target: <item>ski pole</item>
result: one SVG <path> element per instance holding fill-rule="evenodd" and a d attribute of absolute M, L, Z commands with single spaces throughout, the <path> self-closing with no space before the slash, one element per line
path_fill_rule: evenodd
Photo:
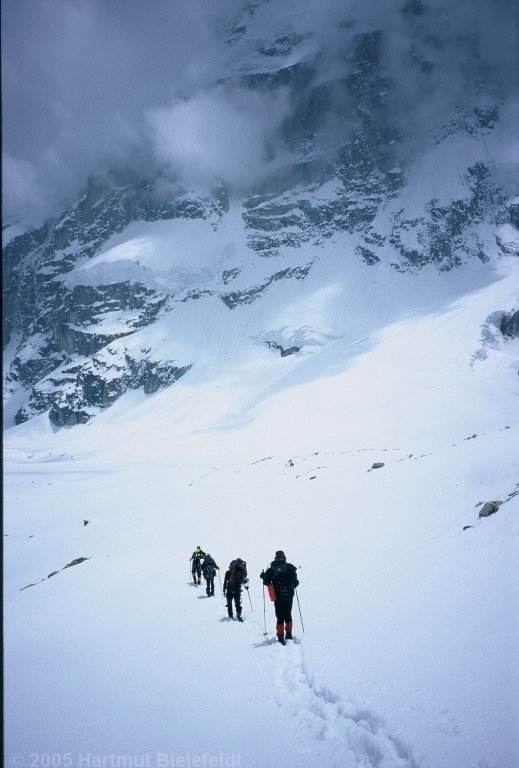
<path fill-rule="evenodd" d="M 263 633 L 265 637 L 267 636 L 266 625 L 266 621 L 265 602 L 265 586 L 263 583 L 263 597 L 264 617 L 264 633 Z"/>
<path fill-rule="evenodd" d="M 245 588 L 249 597 L 249 601 L 251 605 L 251 611 L 253 612 L 252 602 L 251 599 L 248 587 Z"/>
<path fill-rule="evenodd" d="M 302 630 L 304 634 L 304 626 L 301 611 L 297 589 L 295 589 L 296 596 L 299 610 L 301 620 Z"/>

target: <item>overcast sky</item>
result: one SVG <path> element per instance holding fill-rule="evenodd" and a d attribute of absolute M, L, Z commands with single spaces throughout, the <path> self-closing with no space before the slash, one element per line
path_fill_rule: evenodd
<path fill-rule="evenodd" d="M 230 74 L 233 58 L 221 32 L 233 23 L 246 2 L 237 0 L 2 0 L 3 196 L 5 215 L 38 219 L 54 213 L 77 194 L 90 172 L 114 162 L 166 162 L 195 183 L 222 177 L 232 185 L 254 177 L 266 163 L 266 145 L 270 146 L 270 157 L 286 150 L 274 141 L 280 125 L 290 112 L 290 94 L 282 89 L 268 96 L 220 82 Z M 408 124 L 439 106 L 438 94 L 455 102 L 462 84 L 461 71 L 468 62 L 468 49 L 475 51 L 505 95 L 511 90 L 517 71 L 516 0 L 449 0 L 442 14 L 440 0 L 272 0 L 261 0 L 256 17 L 267 27 L 283 31 L 289 25 L 309 37 L 309 50 L 322 50 L 322 77 L 328 76 L 350 33 L 381 27 L 392 37 L 387 61 L 388 73 L 401 85 L 397 110 L 409 116 Z M 421 26 L 424 34 L 432 28 L 447 44 L 448 52 L 437 50 L 433 76 L 412 80 L 405 65 L 414 34 Z"/>

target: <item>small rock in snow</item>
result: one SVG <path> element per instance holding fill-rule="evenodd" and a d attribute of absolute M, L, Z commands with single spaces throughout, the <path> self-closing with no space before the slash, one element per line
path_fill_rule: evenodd
<path fill-rule="evenodd" d="M 479 513 L 479 517 L 488 517 L 493 514 L 497 511 L 502 502 L 500 501 L 491 501 L 485 503 Z"/>
<path fill-rule="evenodd" d="M 84 557 L 80 557 L 73 560 L 65 566 L 62 570 L 66 569 L 79 564 L 85 561 L 90 559 L 91 558 Z"/>

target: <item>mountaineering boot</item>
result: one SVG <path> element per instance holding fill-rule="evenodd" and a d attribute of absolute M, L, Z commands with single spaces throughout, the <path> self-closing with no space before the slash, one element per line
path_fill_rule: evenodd
<path fill-rule="evenodd" d="M 286 645 L 285 639 L 282 635 L 278 635 L 277 637 L 277 641 L 283 645 Z"/>
<path fill-rule="evenodd" d="M 293 640 L 292 631 L 292 622 L 286 622 L 285 627 L 285 639 L 289 640 Z"/>
<path fill-rule="evenodd" d="M 239 622 L 243 622 L 243 620 L 241 614 L 239 614 L 237 615 L 237 619 Z"/>

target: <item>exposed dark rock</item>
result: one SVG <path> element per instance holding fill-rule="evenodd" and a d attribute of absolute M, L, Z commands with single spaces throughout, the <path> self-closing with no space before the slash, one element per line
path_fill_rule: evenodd
<path fill-rule="evenodd" d="M 485 503 L 479 512 L 479 516 L 480 518 L 484 517 L 488 517 L 497 512 L 497 511 L 502 503 L 501 501 L 491 501 Z"/>
<path fill-rule="evenodd" d="M 413 220 L 405 219 L 399 211 L 394 218 L 395 225 L 389 241 L 413 267 L 422 267 L 428 263 L 436 263 L 442 272 L 462 264 L 468 250 L 481 261 L 488 259 L 477 241 L 471 241 L 470 249 L 467 240 L 470 228 L 484 219 L 490 209 L 495 210 L 495 221 L 504 207 L 505 199 L 503 193 L 498 189 L 488 168 L 482 163 L 477 163 L 468 169 L 466 177 L 467 186 L 470 191 L 470 197 L 452 201 L 447 205 L 441 205 L 434 198 L 426 207 L 427 217 Z M 421 249 L 409 248 L 403 243 L 401 235 L 410 229 L 416 230 Z"/>
<path fill-rule="evenodd" d="M 142 388 L 146 394 L 151 394 L 172 384 L 189 371 L 192 365 L 178 366 L 172 361 L 154 361 L 146 357 L 140 359 L 128 353 L 122 346 L 108 346 L 78 368 L 66 369 L 66 376 L 62 378 L 48 377 L 34 387 L 28 404 L 21 407 L 15 418 L 16 423 L 22 423 L 36 413 L 48 411 L 51 422 L 57 427 L 70 426 L 86 423 L 101 409 L 108 407 L 128 390 Z M 147 349 L 141 353 L 147 356 Z"/>
<path fill-rule="evenodd" d="M 89 523 L 91 521 L 87 520 L 83 520 L 83 526 L 86 527 Z"/>
<path fill-rule="evenodd" d="M 37 583 L 31 583 L 21 588 L 19 591 L 22 591 L 29 588 L 37 585 Z"/>
<path fill-rule="evenodd" d="M 517 310 L 503 315 L 500 324 L 500 330 L 504 337 L 515 338 L 519 337 L 519 310 Z"/>
<path fill-rule="evenodd" d="M 487 105 L 489 106 L 482 107 L 476 106 L 473 110 L 479 129 L 487 129 L 482 131 L 483 133 L 488 132 L 493 129 L 499 117 L 499 108 L 495 105 Z"/>
<path fill-rule="evenodd" d="M 289 356 L 298 352 L 301 350 L 301 347 L 293 346 L 288 348 L 284 348 L 279 344 L 275 342 L 269 341 L 264 342 L 271 348 L 278 350 L 280 353 L 281 357 Z"/>
<path fill-rule="evenodd" d="M 58 575 L 59 571 L 55 570 L 56 571 L 52 571 L 47 577 L 49 579 L 55 576 L 56 575 Z"/>
<path fill-rule="evenodd" d="M 221 300 L 231 309 L 243 304 L 249 304 L 256 300 L 272 283 L 286 278 L 288 279 L 293 278 L 302 280 L 309 274 L 311 264 L 304 268 L 298 267 L 286 269 L 274 274 L 266 280 L 263 284 L 244 291 L 233 292 L 226 294 L 220 296 Z"/>
<path fill-rule="evenodd" d="M 373 265 L 380 262 L 380 258 L 371 250 L 360 245 L 356 247 L 356 253 L 362 257 L 365 262 L 369 265 Z"/>
<path fill-rule="evenodd" d="M 386 464 L 382 462 L 375 462 L 374 464 L 373 462 L 371 469 L 375 469 L 382 468 Z"/>
<path fill-rule="evenodd" d="M 472 528 L 473 526 L 470 525 L 466 525 L 463 527 L 463 531 L 467 530 Z"/>
<path fill-rule="evenodd" d="M 160 369 L 161 363 L 153 363 L 141 372 L 142 380 L 139 384 L 119 381 L 100 383 L 96 372 L 88 371 L 88 362 L 109 345 L 152 323 L 166 306 L 169 297 L 147 287 L 135 280 L 104 285 L 68 284 L 66 275 L 79 263 L 98 253 L 108 239 L 134 221 L 153 221 L 176 218 L 219 218 L 228 208 L 228 199 L 223 188 L 217 188 L 212 196 L 188 198 L 183 190 L 175 191 L 169 200 L 155 193 L 154 182 L 116 174 L 110 176 L 91 178 L 82 197 L 56 220 L 49 220 L 41 227 L 11 240 L 3 251 L 4 324 L 4 343 L 16 332 L 17 348 L 5 377 L 6 392 L 27 388 L 31 397 L 18 411 L 14 421 L 19 424 L 36 414 L 49 410 L 52 422 L 60 426 L 83 423 L 96 413 L 90 406 L 107 407 L 130 386 L 143 386 L 146 392 L 152 392 L 175 379 L 177 375 Z"/>
<path fill-rule="evenodd" d="M 223 271 L 222 276 L 223 283 L 226 285 L 240 274 L 240 269 L 236 268 L 232 268 L 234 269 L 225 270 Z"/>
<path fill-rule="evenodd" d="M 75 566 L 84 562 L 90 559 L 91 558 L 85 557 L 80 557 L 73 560 L 63 567 L 62 570 Z"/>
<path fill-rule="evenodd" d="M 513 203 L 508 206 L 509 218 L 509 222 L 517 229 L 519 229 L 519 203 Z"/>
<path fill-rule="evenodd" d="M 36 318 L 46 315 L 60 286 L 52 279 L 71 270 L 80 259 L 93 256 L 114 233 L 121 232 L 130 222 L 139 220 L 150 221 L 177 218 L 206 218 L 211 214 L 221 214 L 222 206 L 221 194 L 208 199 L 179 197 L 166 202 L 158 199 L 152 182 L 127 176 L 123 178 L 119 177 L 90 177 L 84 195 L 56 220 L 49 220 L 40 228 L 14 238 L 4 249 L 4 343 L 8 342 L 12 331 L 21 325 L 25 331 Z"/>
<path fill-rule="evenodd" d="M 185 296 L 181 300 L 182 302 L 186 302 L 190 300 L 197 300 L 205 296 L 210 296 L 214 295 L 214 291 L 209 290 L 205 289 L 195 289 L 187 292 Z"/>

